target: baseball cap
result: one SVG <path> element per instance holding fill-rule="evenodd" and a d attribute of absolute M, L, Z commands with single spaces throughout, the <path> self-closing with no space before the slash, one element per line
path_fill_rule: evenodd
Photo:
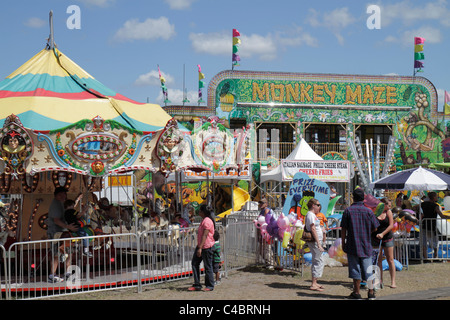
<path fill-rule="evenodd" d="M 260 203 L 268 203 L 267 199 L 264 198 L 259 201 L 257 202 Z"/>
<path fill-rule="evenodd" d="M 363 201 L 364 199 L 364 193 L 363 189 L 359 188 L 356 188 L 353 192 L 353 197 L 354 201 Z"/>

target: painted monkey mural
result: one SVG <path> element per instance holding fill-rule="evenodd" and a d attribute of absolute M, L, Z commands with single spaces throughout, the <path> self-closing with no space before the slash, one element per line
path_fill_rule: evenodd
<path fill-rule="evenodd" d="M 432 123 L 429 119 L 429 108 L 428 110 L 429 104 L 426 94 L 418 90 L 415 94 L 414 100 L 417 108 L 416 112 L 411 111 L 407 116 L 403 117 L 402 122 L 404 127 L 406 122 L 406 128 L 401 136 L 402 141 L 399 145 L 400 149 L 400 156 L 403 164 L 428 163 L 432 162 L 426 154 L 434 151 L 438 151 L 438 145 L 437 141 L 441 140 L 445 138 L 445 134 L 437 125 L 437 123 Z M 407 156 L 407 151 L 415 152 L 415 157 L 412 153 Z M 425 157 L 421 154 L 425 152 Z"/>

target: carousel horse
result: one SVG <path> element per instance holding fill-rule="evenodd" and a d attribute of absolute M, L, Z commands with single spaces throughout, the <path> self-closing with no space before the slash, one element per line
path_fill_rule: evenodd
<path fill-rule="evenodd" d="M 188 222 L 182 218 L 180 214 L 177 214 L 172 222 L 169 226 L 168 229 L 169 229 L 168 236 L 168 245 L 172 247 L 175 246 L 177 250 L 179 247 L 179 243 L 182 238 L 183 237 L 188 235 L 190 231 L 191 230 L 187 229 L 189 226 Z"/>

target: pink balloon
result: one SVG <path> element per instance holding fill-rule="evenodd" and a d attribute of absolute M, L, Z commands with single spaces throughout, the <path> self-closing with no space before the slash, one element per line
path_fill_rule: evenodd
<path fill-rule="evenodd" d="M 289 224 L 289 219 L 282 214 L 284 213 L 282 213 L 277 220 L 277 224 L 280 229 L 285 229 Z"/>
<path fill-rule="evenodd" d="M 328 249 L 328 254 L 330 258 L 333 258 L 336 254 L 336 247 L 332 246 Z"/>
<path fill-rule="evenodd" d="M 265 223 L 263 223 L 260 228 L 262 233 L 263 231 L 264 233 L 267 232 L 267 224 Z"/>

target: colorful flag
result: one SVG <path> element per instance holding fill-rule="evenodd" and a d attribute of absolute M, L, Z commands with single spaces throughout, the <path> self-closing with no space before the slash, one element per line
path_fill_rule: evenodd
<path fill-rule="evenodd" d="M 444 111 L 445 115 L 446 115 L 450 114 L 450 93 L 446 91 L 445 90 L 444 101 Z"/>
<path fill-rule="evenodd" d="M 415 45 L 415 51 L 413 52 L 417 53 L 423 51 L 423 47 L 425 46 L 421 45 Z"/>
<path fill-rule="evenodd" d="M 233 29 L 232 36 L 233 34 L 232 49 L 232 68 L 234 68 L 234 66 L 239 66 L 240 58 L 239 54 L 238 56 L 239 46 L 241 42 L 239 38 L 240 36 L 239 30 Z"/>
<path fill-rule="evenodd" d="M 425 56 L 424 58 L 424 53 L 422 52 L 416 52 L 415 55 L 415 60 L 424 60 Z"/>
<path fill-rule="evenodd" d="M 168 99 L 168 94 L 167 89 L 165 85 L 165 79 L 162 75 L 158 64 L 158 69 L 159 77 L 161 85 L 162 92 L 164 97 L 164 102 L 166 103 L 170 103 L 170 101 Z"/>
<path fill-rule="evenodd" d="M 423 69 L 424 65 L 422 61 L 419 60 L 424 60 L 425 56 L 424 55 L 423 50 L 425 39 L 421 37 L 415 37 L 414 40 L 414 77 L 417 71 L 418 72 L 423 72 L 422 67 Z"/>
<path fill-rule="evenodd" d="M 422 44 L 425 42 L 425 39 L 421 37 L 416 37 L 414 38 L 415 40 L 415 45 Z"/>
<path fill-rule="evenodd" d="M 423 63 L 419 61 L 415 61 L 414 66 L 414 68 L 418 69 L 419 68 L 423 68 Z"/>
<path fill-rule="evenodd" d="M 199 104 L 204 102 L 202 98 L 202 88 L 204 87 L 204 83 L 203 78 L 204 80 L 205 76 L 201 71 L 201 67 L 200 65 L 196 65 L 198 66 L 199 80 L 198 98 L 198 102 Z"/>

